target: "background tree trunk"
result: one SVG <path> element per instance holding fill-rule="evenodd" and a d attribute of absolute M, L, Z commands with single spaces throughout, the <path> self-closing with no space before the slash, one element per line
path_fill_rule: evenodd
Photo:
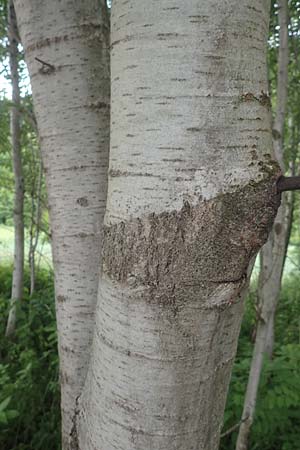
<path fill-rule="evenodd" d="M 247 266 L 266 239 L 277 210 L 278 202 L 275 186 L 279 168 L 271 159 L 272 147 L 270 107 L 267 92 L 266 47 L 270 2 L 253 0 L 189 2 L 136 0 L 125 2 L 115 0 L 112 6 L 112 118 L 109 179 L 102 272 L 91 361 L 84 389 L 78 403 L 73 429 L 74 447 L 81 450 L 103 449 L 134 450 L 217 450 L 227 389 L 236 348 L 243 308 L 243 295 L 247 285 Z"/>
<path fill-rule="evenodd" d="M 274 318 L 277 304 L 280 293 L 282 275 L 287 247 L 287 242 L 290 226 L 291 215 L 290 210 L 292 205 L 287 193 L 282 194 L 282 202 L 277 214 L 274 226 L 267 242 L 261 250 L 261 266 L 258 286 L 259 316 L 254 349 L 243 410 L 242 418 L 235 450 L 247 450 L 251 426 L 254 418 L 258 388 L 265 353 L 271 356 L 274 343 Z M 278 5 L 279 9 L 280 43 L 279 47 L 278 66 L 276 112 L 273 128 L 273 144 L 275 155 L 284 174 L 285 170 L 283 156 L 283 140 L 288 88 L 288 63 L 289 59 L 288 42 L 288 9 L 287 0 L 279 0 Z"/>
<path fill-rule="evenodd" d="M 32 183 L 31 202 L 31 219 L 29 235 L 29 248 L 28 259 L 30 271 L 30 296 L 32 296 L 34 292 L 35 288 L 35 279 L 36 267 L 35 260 L 36 252 L 39 240 L 40 231 L 41 213 L 41 202 L 43 175 L 43 170 L 42 163 L 41 159 L 38 163 L 38 171 L 35 163 L 34 170 L 37 170 L 37 177 L 33 177 Z"/>
<path fill-rule="evenodd" d="M 63 449 L 68 450 L 75 403 L 85 379 L 89 358 L 99 277 L 100 257 L 100 238 L 106 198 L 109 133 L 109 103 L 110 97 L 109 64 L 109 25 L 105 0 L 66 1 L 52 0 L 15 0 L 19 28 L 32 84 L 33 98 L 48 192 L 52 238 L 52 245 L 55 275 L 56 305 L 59 345 L 63 440 Z"/>
<path fill-rule="evenodd" d="M 16 36 L 18 35 L 16 18 L 14 8 L 13 1 L 10 1 L 8 7 L 8 27 L 9 49 L 9 61 L 12 84 L 12 90 L 11 125 L 12 156 L 15 186 L 14 195 L 14 255 L 11 302 L 6 331 L 6 336 L 9 337 L 14 333 L 16 326 L 17 307 L 16 303 L 22 299 L 23 293 L 24 255 L 24 218 L 23 214 L 24 204 L 24 183 L 22 165 L 21 140 L 20 117 L 20 94 L 18 64 L 18 42 Z"/>

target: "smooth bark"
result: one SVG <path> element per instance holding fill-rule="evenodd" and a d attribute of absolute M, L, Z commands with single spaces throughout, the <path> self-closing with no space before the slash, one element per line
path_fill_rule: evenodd
<path fill-rule="evenodd" d="M 17 303 L 22 299 L 23 293 L 24 259 L 24 217 L 23 213 L 24 207 L 24 184 L 22 164 L 21 134 L 20 121 L 20 89 L 19 84 L 18 61 L 19 54 L 17 36 L 18 35 L 16 19 L 13 2 L 10 1 L 8 7 L 8 27 L 9 49 L 9 60 L 12 88 L 12 104 L 10 116 L 12 151 L 12 156 L 14 179 L 14 210 L 13 214 L 14 226 L 14 249 L 13 272 L 11 297 L 9 314 L 6 329 L 6 336 L 9 337 L 13 335 L 16 329 L 17 311 Z"/>
<path fill-rule="evenodd" d="M 97 294 L 100 263 L 101 230 L 106 200 L 109 133 L 109 105 L 110 95 L 109 72 L 109 26 L 105 1 L 91 0 L 60 1 L 56 0 L 15 0 L 19 29 L 32 84 L 33 98 L 48 192 L 55 277 L 56 305 L 59 345 L 63 446 L 64 450 L 71 449 L 69 442 L 76 399 L 80 393 L 86 374 L 89 359 Z"/>
<path fill-rule="evenodd" d="M 266 42 L 268 30 L 269 2 L 254 0 L 215 1 L 183 0 L 152 1 L 136 0 L 129 2 L 114 0 L 112 7 L 112 119 L 108 200 L 106 214 L 102 272 L 91 361 L 84 389 L 74 418 L 73 447 L 80 450 L 104 449 L 109 450 L 217 450 L 227 389 L 236 348 L 243 308 L 243 298 L 247 283 L 247 266 L 266 239 L 276 213 L 279 197 L 276 193 L 276 180 L 279 174 L 278 166 L 272 161 L 272 146 L 270 105 L 267 93 Z"/>
<path fill-rule="evenodd" d="M 282 201 L 276 217 L 273 229 L 267 242 L 261 250 L 261 264 L 258 288 L 259 310 L 259 317 L 253 354 L 243 409 L 241 426 L 240 426 L 235 450 L 247 450 L 251 427 L 254 419 L 258 389 L 263 363 L 264 355 L 272 356 L 274 341 L 274 318 L 280 292 L 282 275 L 287 247 L 287 241 L 291 217 L 290 211 L 291 205 L 287 194 L 282 194 Z M 280 40 L 278 60 L 278 65 L 276 115 L 273 126 L 273 145 L 275 154 L 283 173 L 285 169 L 283 157 L 283 138 L 287 99 L 288 71 L 288 62 L 289 58 L 288 47 L 288 7 L 287 0 L 279 0 L 278 4 L 279 10 Z"/>
<path fill-rule="evenodd" d="M 32 296 L 35 290 L 35 284 L 36 264 L 35 262 L 36 252 L 38 244 L 40 232 L 41 212 L 41 201 L 42 189 L 43 173 L 42 161 L 40 159 L 38 166 L 37 180 L 33 179 L 33 182 L 31 196 L 31 217 L 29 245 L 29 250 L 28 257 L 30 272 L 30 296 Z M 36 170 L 36 165 L 33 169 Z"/>

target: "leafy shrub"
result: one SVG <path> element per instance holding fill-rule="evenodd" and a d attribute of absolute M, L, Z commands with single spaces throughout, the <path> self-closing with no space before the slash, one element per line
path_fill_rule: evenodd
<path fill-rule="evenodd" d="M 289 275 L 284 281 L 276 317 L 275 336 L 276 342 L 274 354 L 272 360 L 265 359 L 259 388 L 257 405 L 255 418 L 251 431 L 249 450 L 299 450 L 300 434 L 300 357 L 299 324 L 300 302 L 299 281 L 295 275 Z M 253 291 L 246 303 L 246 310 L 241 332 L 237 357 L 234 366 L 229 391 L 224 419 L 224 431 L 238 423 L 241 417 L 251 361 L 253 348 L 251 341 L 251 335 L 255 319 L 255 312 L 253 304 L 254 298 Z M 234 450 L 237 436 L 237 430 L 221 440 L 220 450 Z"/>
<path fill-rule="evenodd" d="M 10 295 L 11 277 L 11 267 L 0 267 L 0 332 L 2 336 L 0 341 L 0 450 L 59 450 L 60 426 L 57 343 L 54 302 L 53 281 L 52 274 L 44 270 L 37 273 L 36 291 L 32 298 L 28 298 L 29 275 L 25 273 L 25 296 L 18 308 L 18 321 L 17 332 L 12 341 L 4 338 L 8 309 L 8 300 Z"/>
<path fill-rule="evenodd" d="M 44 270 L 37 274 L 36 292 L 32 299 L 28 298 L 29 274 L 25 273 L 25 297 L 19 308 L 17 333 L 13 341 L 0 338 L 0 450 L 60 450 L 60 421 L 58 375 L 58 363 L 54 306 L 53 278 L 51 273 Z M 256 415 L 252 430 L 249 450 L 298 450 L 300 439 L 300 348 L 299 339 L 300 295 L 297 277 L 290 275 L 284 282 L 276 318 L 276 346 L 272 361 L 265 360 L 259 391 Z M 224 431 L 240 421 L 253 349 L 253 332 L 255 328 L 256 314 L 254 306 L 255 300 L 255 285 L 251 290 L 247 303 L 239 341 L 238 352 L 232 376 L 224 420 Z M 0 333 L 4 336 L 11 285 L 11 266 L 0 267 Z M 222 439 L 220 450 L 235 450 L 237 431 Z"/>

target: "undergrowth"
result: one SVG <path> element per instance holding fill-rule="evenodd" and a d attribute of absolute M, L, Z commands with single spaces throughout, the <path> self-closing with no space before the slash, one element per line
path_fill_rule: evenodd
<path fill-rule="evenodd" d="M 12 340 L 4 337 L 9 305 L 8 300 L 10 296 L 12 267 L 8 266 L 0 266 L 0 410 L 0 450 L 58 450 L 60 438 L 60 416 L 59 407 L 60 399 L 58 377 L 58 362 L 53 283 L 53 276 L 49 271 L 41 270 L 37 273 L 36 286 L 36 291 L 32 297 L 28 296 L 29 278 L 27 271 L 25 275 L 25 296 L 18 306 L 17 316 L 18 320 L 16 333 Z"/>
<path fill-rule="evenodd" d="M 18 316 L 17 331 L 12 341 L 4 337 L 9 304 L 12 268 L 6 265 L 0 267 L 0 368 L 0 450 L 60 450 L 60 425 L 57 341 L 55 317 L 53 282 L 53 275 L 46 270 L 40 270 L 37 275 L 36 291 L 31 299 L 28 294 L 29 277 L 27 272 L 25 278 L 25 295 L 18 308 Z M 300 434 L 300 296 L 298 277 L 294 275 L 285 278 L 276 318 L 276 343 L 273 360 L 265 360 L 259 391 L 256 415 L 251 434 L 249 450 L 299 450 Z M 240 421 L 251 360 L 256 319 L 255 308 L 255 291 L 253 287 L 246 303 L 246 309 L 239 341 L 238 352 L 232 376 L 225 414 L 223 432 Z M 237 430 L 221 439 L 220 450 L 235 450 Z"/>

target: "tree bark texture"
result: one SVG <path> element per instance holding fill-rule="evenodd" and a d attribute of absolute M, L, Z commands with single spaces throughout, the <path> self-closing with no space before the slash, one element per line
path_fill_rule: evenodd
<path fill-rule="evenodd" d="M 277 211 L 279 197 L 276 193 L 276 180 L 280 173 L 278 165 L 272 161 L 272 146 L 270 104 L 267 93 L 266 42 L 268 30 L 269 2 L 256 0 L 198 1 L 167 0 L 163 2 L 140 0 L 125 1 L 113 0 L 111 51 L 112 118 L 108 196 L 104 230 L 103 265 L 90 367 L 74 420 L 73 438 L 74 448 L 82 450 L 102 449 L 109 450 L 217 450 L 227 389 L 236 348 L 243 308 L 243 295 L 247 285 L 247 266 L 266 239 Z"/>
<path fill-rule="evenodd" d="M 35 283 L 36 265 L 35 260 L 36 252 L 38 244 L 40 232 L 40 226 L 42 210 L 41 199 L 42 192 L 43 174 L 43 168 L 41 158 L 38 164 L 38 172 L 37 176 L 37 180 L 33 176 L 33 180 L 31 196 L 31 218 L 30 231 L 28 260 L 29 264 L 30 272 L 30 296 L 32 296 L 35 290 Z M 34 170 L 37 170 L 36 163 L 35 165 Z"/>
<path fill-rule="evenodd" d="M 60 365 L 60 376 L 62 396 L 63 449 L 68 449 L 76 398 L 79 394 L 85 378 L 89 358 L 100 269 L 100 238 L 106 200 L 109 133 L 110 74 L 109 69 L 109 26 L 105 0 L 64 0 L 16 0 L 17 18 L 32 85 L 33 97 L 48 193 L 52 236 Z"/>
<path fill-rule="evenodd" d="M 14 178 L 14 211 L 13 215 L 14 225 L 14 255 L 13 270 L 12 287 L 10 307 L 6 330 L 6 337 L 13 336 L 16 327 L 17 311 L 17 303 L 22 299 L 23 293 L 24 255 L 24 217 L 23 213 L 24 205 L 24 184 L 22 164 L 21 134 L 20 121 L 20 94 L 18 64 L 18 42 L 15 37 L 18 35 L 16 17 L 13 3 L 11 0 L 8 5 L 8 27 L 9 49 L 9 60 L 12 88 L 12 104 L 10 116 L 12 151 L 12 155 Z"/>
<path fill-rule="evenodd" d="M 265 354 L 271 355 L 273 350 L 274 336 L 274 317 L 280 293 L 282 275 L 287 247 L 287 241 L 291 217 L 290 211 L 291 207 L 291 200 L 286 192 L 282 196 L 282 201 L 275 220 L 274 226 L 267 242 L 261 250 L 261 266 L 258 286 L 259 312 L 259 318 L 253 354 L 242 416 L 242 422 L 240 427 L 235 450 L 247 450 L 251 427 L 254 419 L 258 389 Z M 288 45 L 288 7 L 287 0 L 279 0 L 278 4 L 279 10 L 280 40 L 278 59 L 278 65 L 276 115 L 273 126 L 273 141 L 274 153 L 284 174 L 283 145 L 284 124 L 286 115 L 288 75 L 288 62 L 289 58 Z"/>

